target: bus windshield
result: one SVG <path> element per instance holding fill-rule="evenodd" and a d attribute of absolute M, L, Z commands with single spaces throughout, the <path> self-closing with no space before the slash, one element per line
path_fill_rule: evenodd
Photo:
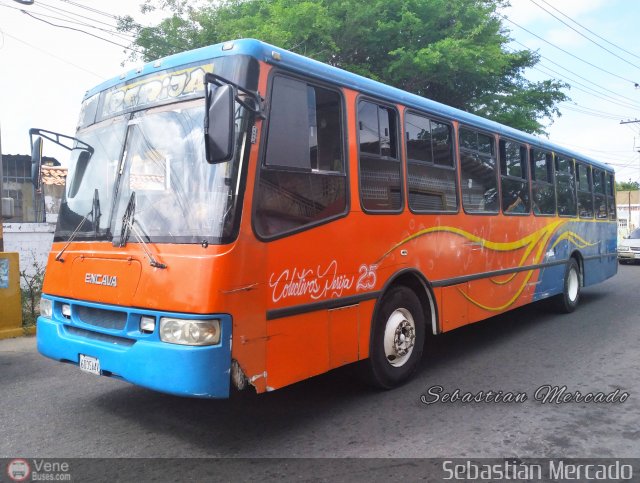
<path fill-rule="evenodd" d="M 112 119 L 78 132 L 77 137 L 94 147 L 95 151 L 88 161 L 75 150 L 70 163 L 65 206 L 62 207 L 55 240 L 65 241 L 88 215 L 76 237 L 83 240 L 111 240 L 123 232 L 122 219 L 132 193 L 135 192 L 135 211 L 133 215 L 136 228 L 145 242 L 194 243 L 223 243 L 232 235 L 239 187 L 238 179 L 240 154 L 230 162 L 212 165 L 205 162 L 203 134 L 204 104 L 202 98 L 149 109 Z M 242 108 L 237 108 L 236 115 L 237 142 L 241 142 L 244 113 Z M 99 210 L 95 210 L 96 196 L 99 201 Z"/>

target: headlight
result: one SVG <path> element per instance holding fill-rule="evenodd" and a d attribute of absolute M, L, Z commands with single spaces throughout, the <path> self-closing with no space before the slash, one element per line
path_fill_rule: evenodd
<path fill-rule="evenodd" d="M 220 321 L 216 319 L 206 320 L 187 320 L 168 317 L 161 317 L 160 322 L 160 339 L 165 342 L 184 345 L 192 345 L 201 346 L 218 344 L 220 340 Z"/>
<path fill-rule="evenodd" d="M 53 303 L 51 299 L 41 298 L 40 301 L 40 315 L 44 317 L 51 318 L 52 316 Z"/>
<path fill-rule="evenodd" d="M 618 246 L 618 251 L 623 252 L 629 251 L 630 250 L 628 246 Z"/>

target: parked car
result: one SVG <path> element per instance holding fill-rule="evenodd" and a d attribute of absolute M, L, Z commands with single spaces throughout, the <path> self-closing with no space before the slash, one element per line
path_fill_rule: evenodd
<path fill-rule="evenodd" d="M 619 263 L 632 263 L 635 261 L 640 261 L 640 228 L 633 230 L 629 236 L 619 241 L 617 251 Z"/>

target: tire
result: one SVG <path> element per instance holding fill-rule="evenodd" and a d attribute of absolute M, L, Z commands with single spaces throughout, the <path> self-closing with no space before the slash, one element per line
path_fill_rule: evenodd
<path fill-rule="evenodd" d="M 369 358 L 365 366 L 366 376 L 370 383 L 379 388 L 390 389 L 403 383 L 414 373 L 421 359 L 425 337 L 425 318 L 422 306 L 416 294 L 406 287 L 398 286 L 389 290 L 384 296 L 372 322 L 372 328 Z"/>
<path fill-rule="evenodd" d="M 562 293 L 554 297 L 553 301 L 556 309 L 557 310 L 562 313 L 570 313 L 574 311 L 579 303 L 580 295 L 580 269 L 578 263 L 575 258 L 570 258 L 566 266 L 564 278 L 563 289 Z"/>

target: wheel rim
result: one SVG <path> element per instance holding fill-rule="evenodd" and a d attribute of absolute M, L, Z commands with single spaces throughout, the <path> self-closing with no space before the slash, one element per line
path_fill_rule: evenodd
<path fill-rule="evenodd" d="M 413 351 L 416 337 L 415 326 L 415 322 L 410 312 L 402 307 L 394 311 L 389 317 L 385 326 L 384 341 L 384 348 L 385 356 L 390 365 L 397 367 L 403 366 L 409 359 Z"/>
<path fill-rule="evenodd" d="M 568 276 L 567 291 L 568 297 L 571 302 L 575 302 L 578 296 L 579 284 L 578 273 L 573 267 L 569 272 Z"/>

